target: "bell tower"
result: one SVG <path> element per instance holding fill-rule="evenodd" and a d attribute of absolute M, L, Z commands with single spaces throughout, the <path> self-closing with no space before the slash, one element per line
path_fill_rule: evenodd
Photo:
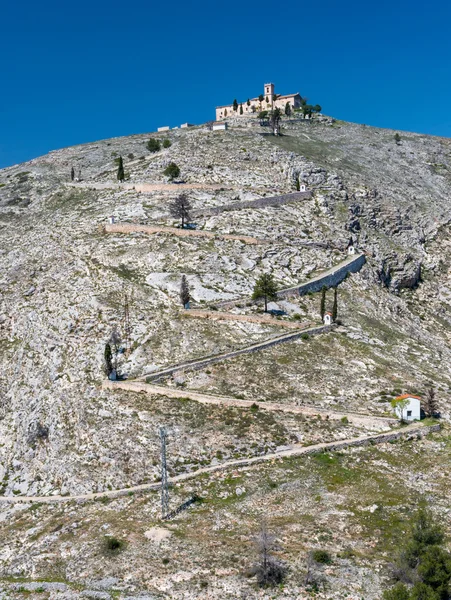
<path fill-rule="evenodd" d="M 271 105 L 273 104 L 274 96 L 274 84 L 272 83 L 265 83 L 264 86 L 264 97 L 266 102 L 266 98 L 268 98 L 268 100 Z"/>

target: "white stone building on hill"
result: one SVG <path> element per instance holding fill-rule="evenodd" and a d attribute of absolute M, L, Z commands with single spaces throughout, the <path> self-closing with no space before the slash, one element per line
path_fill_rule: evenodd
<path fill-rule="evenodd" d="M 229 116 L 245 116 L 262 111 L 278 108 L 284 111 L 287 103 L 289 103 L 292 109 L 301 107 L 301 97 L 299 93 L 284 95 L 275 94 L 273 82 L 264 84 L 263 99 L 261 103 L 258 97 L 254 98 L 238 103 L 238 108 L 235 112 L 233 109 L 233 104 L 220 106 L 216 107 L 216 120 L 219 121 Z M 241 105 L 244 113 L 241 115 Z"/>

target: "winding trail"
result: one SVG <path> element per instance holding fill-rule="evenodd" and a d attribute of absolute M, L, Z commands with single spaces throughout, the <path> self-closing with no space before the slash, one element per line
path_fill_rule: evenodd
<path fill-rule="evenodd" d="M 158 226 L 143 225 L 127 223 L 116 223 L 114 224 L 106 224 L 103 230 L 107 233 L 117 233 L 121 234 L 141 232 L 147 234 L 158 234 L 160 233 L 174 235 L 180 237 L 199 237 L 222 240 L 220 239 L 235 241 L 239 241 L 244 243 L 253 245 L 267 243 L 269 241 L 249 236 L 230 234 L 222 234 L 209 231 L 190 229 L 183 229 L 174 227 Z"/>
<path fill-rule="evenodd" d="M 392 441 L 402 437 L 421 436 L 431 432 L 440 430 L 440 424 L 425 427 L 420 424 L 413 424 L 399 430 L 375 435 L 355 437 L 340 441 L 325 442 L 309 446 L 293 445 L 281 451 L 254 457 L 227 461 L 221 464 L 201 468 L 195 471 L 178 475 L 168 479 L 171 485 L 183 482 L 205 474 L 209 474 L 225 470 L 241 468 L 250 468 L 260 463 L 293 457 L 304 456 L 320 453 L 326 450 L 335 451 L 353 446 L 363 446 L 371 444 L 378 444 Z M 157 482 L 102 492 L 63 496 L 59 495 L 49 496 L 0 496 L 0 503 L 16 504 L 21 503 L 46 503 L 50 504 L 76 501 L 80 502 L 106 498 L 115 498 L 141 492 L 156 490 L 160 489 L 161 484 Z"/>
<path fill-rule="evenodd" d="M 231 397 L 215 395 L 183 389 L 174 388 L 135 381 L 120 381 L 114 382 L 106 381 L 101 384 L 103 389 L 115 390 L 120 389 L 137 393 L 142 392 L 152 395 L 165 396 L 169 398 L 184 399 L 188 398 L 199 403 L 221 406 L 230 406 L 250 409 L 258 406 L 258 410 L 315 416 L 321 416 L 335 420 L 340 420 L 346 417 L 352 424 L 376 428 L 377 430 L 388 429 L 397 423 L 398 419 L 389 417 L 368 415 L 363 413 L 339 411 L 309 406 L 267 402 L 256 403 L 255 401 L 239 399 Z"/>

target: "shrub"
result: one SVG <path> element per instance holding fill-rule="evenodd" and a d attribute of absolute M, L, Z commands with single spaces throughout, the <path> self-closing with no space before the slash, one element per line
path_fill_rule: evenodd
<path fill-rule="evenodd" d="M 409 592 L 406 586 L 401 583 L 397 583 L 393 588 L 384 592 L 383 596 L 383 600 L 409 600 L 410 596 Z"/>
<path fill-rule="evenodd" d="M 168 177 L 171 181 L 176 178 L 179 177 L 180 173 L 180 168 L 173 162 L 171 162 L 166 168 L 163 172 L 164 175 Z"/>
<path fill-rule="evenodd" d="M 267 118 L 268 114 L 268 112 L 266 109 L 265 111 L 261 111 L 258 115 L 259 120 L 260 119 L 263 119 Z"/>
<path fill-rule="evenodd" d="M 332 562 L 330 554 L 325 550 L 315 550 L 312 555 L 313 558 L 315 562 L 322 564 L 329 564 Z"/>
<path fill-rule="evenodd" d="M 113 536 L 106 536 L 103 541 L 103 549 L 105 554 L 110 555 L 115 555 L 122 551 L 125 547 L 125 543 L 121 540 Z"/>
<path fill-rule="evenodd" d="M 169 558 L 165 557 L 162 559 L 162 563 L 165 565 L 169 564 L 170 560 Z"/>
<path fill-rule="evenodd" d="M 308 340 L 310 336 L 308 335 L 310 334 L 305 333 L 303 334 L 302 334 L 301 338 L 304 340 Z"/>
<path fill-rule="evenodd" d="M 126 156 L 131 160 L 135 159 L 134 158 L 134 154 L 132 153 L 130 153 Z"/>
<path fill-rule="evenodd" d="M 259 406 L 258 404 L 254 402 L 254 404 L 253 402 L 250 408 L 251 411 L 255 411 L 254 412 L 259 410 Z"/>
<path fill-rule="evenodd" d="M 348 424 L 349 422 L 348 418 L 345 416 L 344 415 L 341 419 L 341 422 L 344 424 Z"/>
<path fill-rule="evenodd" d="M 167 149 L 168 148 L 172 145 L 171 141 L 170 140 L 166 138 L 165 140 L 164 138 L 163 144 L 163 148 Z"/>
<path fill-rule="evenodd" d="M 161 148 L 161 144 L 159 140 L 154 138 L 150 138 L 147 143 L 147 148 L 150 152 L 154 153 L 159 151 Z"/>

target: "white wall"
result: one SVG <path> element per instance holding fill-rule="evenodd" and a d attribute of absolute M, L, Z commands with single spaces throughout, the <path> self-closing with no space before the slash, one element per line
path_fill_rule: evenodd
<path fill-rule="evenodd" d="M 420 400 L 415 398 L 406 398 L 410 402 L 403 411 L 402 417 L 404 421 L 420 420 L 421 416 L 420 407 Z M 395 411 L 398 417 L 401 419 L 401 412 L 398 406 L 397 408 L 396 406 Z"/>

